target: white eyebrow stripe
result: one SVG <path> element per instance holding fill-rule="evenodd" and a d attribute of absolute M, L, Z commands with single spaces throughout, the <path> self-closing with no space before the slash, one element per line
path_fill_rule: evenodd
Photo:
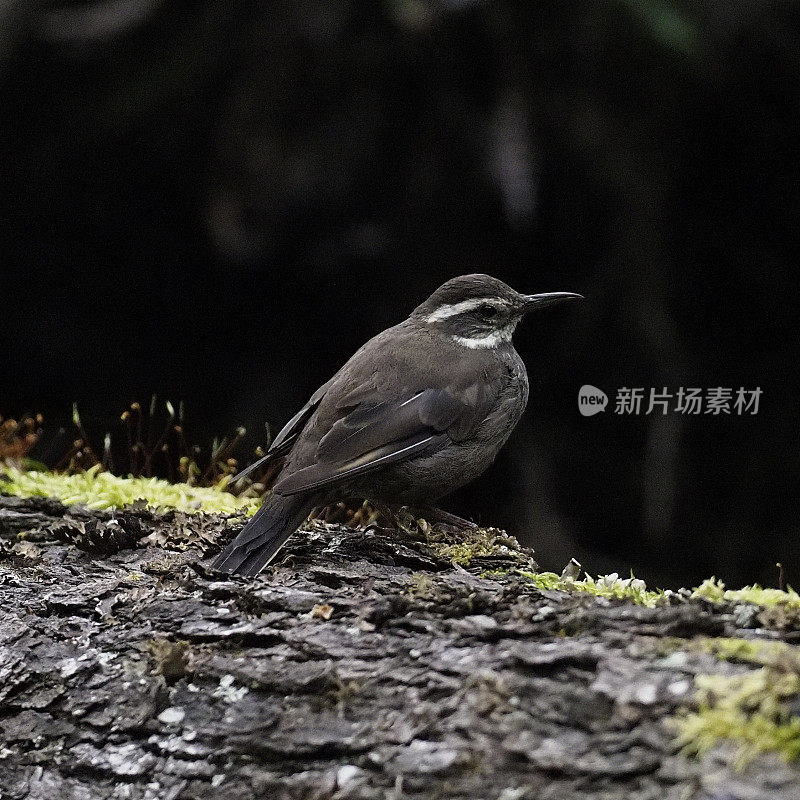
<path fill-rule="evenodd" d="M 491 305 L 498 308 L 508 307 L 509 303 L 498 298 L 472 298 L 458 303 L 442 305 L 429 315 L 426 321 L 430 323 L 446 319 L 475 309 L 483 305 Z"/>

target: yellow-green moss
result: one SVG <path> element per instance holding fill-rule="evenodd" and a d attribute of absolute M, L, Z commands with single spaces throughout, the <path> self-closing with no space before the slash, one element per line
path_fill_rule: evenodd
<path fill-rule="evenodd" d="M 788 761 L 800 757 L 800 717 L 791 712 L 791 703 L 800 693 L 800 648 L 778 641 L 719 637 L 684 641 L 685 649 L 707 652 L 725 661 L 761 665 L 758 669 L 734 676 L 710 674 L 696 676 L 698 710 L 684 713 L 673 721 L 678 733 L 678 743 L 686 755 L 701 755 L 725 740 L 734 745 L 733 765 L 742 768 L 761 752 L 778 752 Z"/>
<path fill-rule="evenodd" d="M 545 572 L 537 573 L 521 571 L 517 573 L 530 580 L 538 589 L 562 591 L 566 592 L 577 591 L 585 592 L 596 596 L 628 600 L 636 604 L 653 608 L 664 596 L 662 591 L 647 590 L 645 582 L 633 577 L 622 579 L 615 573 L 604 576 L 599 576 L 595 579 L 588 575 L 582 580 L 562 577 L 553 572 Z"/>
<path fill-rule="evenodd" d="M 26 471 L 10 466 L 0 467 L 0 493 L 22 497 L 40 496 L 56 498 L 66 505 L 81 505 L 94 509 L 120 508 L 141 500 L 156 511 L 173 509 L 188 512 L 253 513 L 260 504 L 252 498 L 238 498 L 224 490 L 227 477 L 215 487 L 204 488 L 172 483 L 157 478 L 121 478 L 102 471 L 96 466 L 84 472 L 67 475 L 49 472 Z"/>
<path fill-rule="evenodd" d="M 800 648 L 780 641 L 747 639 L 732 637 L 721 637 L 719 638 L 704 638 L 688 643 L 688 645 L 709 653 L 722 660 L 740 663 L 756 664 L 767 666 L 776 666 L 781 665 L 785 668 L 793 667 L 800 674 Z"/>
<path fill-rule="evenodd" d="M 770 588 L 763 588 L 757 584 L 736 590 L 725 589 L 725 584 L 713 577 L 706 580 L 698 587 L 692 591 L 692 597 L 705 599 L 717 603 L 725 601 L 734 602 L 743 602 L 766 607 L 775 607 L 779 606 L 791 610 L 800 610 L 800 594 L 789 586 L 786 591 Z"/>
<path fill-rule="evenodd" d="M 429 574 L 420 572 L 416 572 L 412 574 L 411 584 L 406 591 L 408 595 L 422 599 L 427 599 L 433 596 L 434 592 L 434 584 L 433 580 Z"/>
<path fill-rule="evenodd" d="M 788 761 L 800 757 L 800 717 L 791 714 L 787 701 L 797 696 L 800 691 L 800 675 L 793 671 L 787 672 L 776 667 L 766 666 L 759 669 L 737 676 L 700 675 L 696 678 L 698 710 L 686 713 L 674 721 L 678 734 L 677 742 L 684 754 L 700 756 L 724 740 L 735 745 L 734 765 L 741 768 L 759 754 L 765 752 L 777 752 Z"/>
<path fill-rule="evenodd" d="M 462 566 L 469 566 L 473 558 L 495 554 L 498 548 L 493 547 L 491 542 L 472 541 L 451 544 L 447 545 L 442 545 L 436 548 L 438 554 Z"/>
<path fill-rule="evenodd" d="M 469 567 L 476 558 L 493 558 L 508 562 L 510 568 L 530 568 L 535 565 L 531 552 L 523 549 L 515 538 L 496 528 L 479 528 L 459 530 L 456 534 L 425 523 L 421 528 L 425 543 L 438 557 L 446 559 L 464 567 Z"/>

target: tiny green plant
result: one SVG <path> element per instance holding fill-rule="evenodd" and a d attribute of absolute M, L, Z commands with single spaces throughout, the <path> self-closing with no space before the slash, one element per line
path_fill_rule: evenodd
<path fill-rule="evenodd" d="M 685 755 L 701 756 L 723 741 L 731 743 L 735 749 L 733 764 L 741 770 L 760 753 L 776 752 L 789 762 L 800 756 L 800 718 L 792 713 L 790 703 L 800 692 L 800 675 L 794 671 L 786 671 L 775 664 L 735 676 L 713 675 L 699 675 L 696 679 L 698 708 L 677 718 L 674 723 L 678 733 L 677 742 Z"/>
<path fill-rule="evenodd" d="M 595 596 L 625 600 L 648 607 L 654 607 L 665 598 L 662 590 L 648 590 L 644 581 L 636 578 L 631 574 L 631 578 L 621 578 L 615 573 L 594 578 L 587 574 L 583 580 L 550 572 L 535 573 L 521 571 L 519 574 L 528 579 L 540 589 L 570 592 L 585 592 Z"/>
<path fill-rule="evenodd" d="M 800 610 L 800 594 L 788 585 L 786 589 L 764 588 L 756 584 L 735 590 L 727 589 L 721 580 L 711 577 L 692 591 L 692 597 L 705 599 L 714 603 L 731 602 L 738 602 L 767 607 L 782 607 L 792 611 Z"/>
<path fill-rule="evenodd" d="M 23 497 L 54 497 L 66 505 L 82 505 L 92 509 L 121 508 L 141 501 L 154 510 L 178 510 L 188 512 L 211 512 L 229 514 L 254 513 L 260 502 L 253 498 L 236 497 L 225 490 L 229 477 L 223 477 L 216 486 L 202 487 L 170 482 L 156 478 L 134 477 L 121 478 L 102 471 L 99 464 L 87 470 L 71 474 L 63 474 L 46 471 L 27 471 L 11 466 L 0 469 L 0 493 Z"/>
<path fill-rule="evenodd" d="M 185 407 L 182 401 L 176 405 L 168 400 L 160 403 L 154 394 L 146 406 L 134 401 L 120 416 L 116 428 L 100 434 L 84 421 L 77 404 L 73 404 L 70 421 L 62 427 L 45 426 L 41 415 L 26 415 L 17 420 L 0 418 L 0 463 L 28 469 L 75 475 L 99 465 L 104 472 L 135 478 L 161 477 L 175 483 L 212 487 L 218 485 L 224 477 L 234 475 L 240 468 L 240 464 L 263 455 L 263 449 L 257 446 L 251 455 L 245 449 L 246 429 L 239 426 L 232 435 L 215 439 L 208 449 L 190 443 L 186 435 Z M 249 480 L 246 485 L 237 489 L 246 491 L 253 483 Z M 249 494 L 264 489 L 257 484 Z"/>

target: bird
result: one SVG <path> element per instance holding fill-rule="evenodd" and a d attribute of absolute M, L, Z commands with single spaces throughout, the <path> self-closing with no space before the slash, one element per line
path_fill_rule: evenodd
<path fill-rule="evenodd" d="M 344 499 L 361 498 L 381 504 L 427 507 L 478 477 L 490 465 L 520 420 L 528 400 L 529 386 L 525 365 L 511 342 L 516 326 L 527 313 L 583 297 L 570 291 L 522 295 L 501 280 L 485 274 L 469 274 L 449 279 L 413 310 L 407 319 L 368 340 L 331 379 L 321 386 L 279 432 L 264 456 L 237 476 L 234 481 L 267 464 L 273 465 L 274 483 L 262 506 L 212 564 L 219 571 L 255 577 L 272 559 L 313 510 Z"/>

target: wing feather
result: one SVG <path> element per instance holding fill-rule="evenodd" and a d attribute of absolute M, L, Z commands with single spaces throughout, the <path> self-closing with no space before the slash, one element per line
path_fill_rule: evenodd
<path fill-rule="evenodd" d="M 447 442 L 447 434 L 430 434 L 428 435 L 391 443 L 375 449 L 349 462 L 334 464 L 320 462 L 283 477 L 275 484 L 274 491 L 282 495 L 293 495 L 329 487 L 393 463 L 437 450 Z"/>
<path fill-rule="evenodd" d="M 336 485 L 359 475 L 441 448 L 474 426 L 482 415 L 482 409 L 466 405 L 442 389 L 426 389 L 399 400 L 364 403 L 338 420 L 321 440 L 316 450 L 314 463 L 281 477 L 274 486 L 274 491 L 285 496 Z"/>

